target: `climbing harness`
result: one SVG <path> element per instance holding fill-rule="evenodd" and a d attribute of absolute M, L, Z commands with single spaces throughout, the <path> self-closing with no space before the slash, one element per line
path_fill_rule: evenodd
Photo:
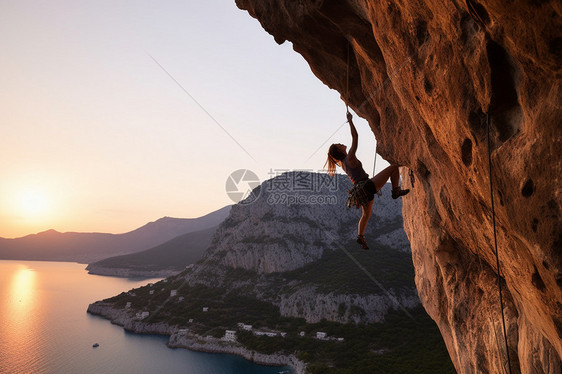
<path fill-rule="evenodd" d="M 492 216 L 494 240 L 495 252 L 497 271 L 497 280 L 499 293 L 499 297 L 502 320 L 503 331 L 505 343 L 506 354 L 509 371 L 510 374 L 512 373 L 511 367 L 511 363 L 509 353 L 508 341 L 505 322 L 504 310 L 502 294 L 501 273 L 498 251 L 497 240 L 495 213 L 494 199 L 493 192 L 493 179 L 491 155 L 490 125 L 489 112 L 486 117 L 487 127 L 487 144 L 488 152 L 489 172 L 490 190 L 491 202 Z"/>
<path fill-rule="evenodd" d="M 370 194 L 367 192 L 365 187 L 369 180 L 363 180 L 365 181 L 360 181 L 355 184 L 348 192 L 348 196 L 346 200 L 346 205 L 348 209 L 353 207 L 357 209 L 364 205 L 368 204 L 370 200 Z"/>

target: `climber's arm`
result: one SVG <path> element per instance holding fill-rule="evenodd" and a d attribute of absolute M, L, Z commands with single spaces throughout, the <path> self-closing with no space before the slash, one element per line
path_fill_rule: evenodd
<path fill-rule="evenodd" d="M 352 142 L 351 146 L 348 151 L 348 158 L 352 160 L 356 159 L 356 152 L 358 145 L 358 134 L 356 129 L 353 123 L 351 113 L 347 112 L 347 117 L 350 128 L 352 138 Z"/>

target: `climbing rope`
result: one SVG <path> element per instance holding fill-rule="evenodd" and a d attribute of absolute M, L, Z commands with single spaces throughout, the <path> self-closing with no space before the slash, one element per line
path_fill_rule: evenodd
<path fill-rule="evenodd" d="M 375 173 L 376 166 L 377 156 L 377 149 L 375 149 L 374 163 L 373 168 L 373 174 L 372 174 L 374 177 Z"/>
<path fill-rule="evenodd" d="M 349 62 L 350 48 L 350 44 L 348 41 L 347 46 L 347 52 L 346 71 L 346 95 L 348 101 L 349 99 Z M 350 113 L 349 111 L 349 107 L 346 100 L 346 114 Z"/>
<path fill-rule="evenodd" d="M 374 177 L 376 168 L 377 154 L 377 147 L 376 145 L 374 159 L 373 172 L 372 174 Z M 376 192 L 377 196 L 380 197 L 382 196 L 382 190 L 380 190 Z"/>
<path fill-rule="evenodd" d="M 346 97 L 349 98 L 349 68 L 350 48 L 350 44 L 348 41 L 347 46 L 347 51 L 346 72 Z M 375 173 L 377 157 L 377 150 L 375 149 L 374 163 L 373 168 L 373 172 L 372 174 L 374 177 Z M 349 114 L 349 107 L 346 101 L 346 114 Z M 383 193 L 381 191 L 377 191 L 377 195 L 380 197 Z"/>
<path fill-rule="evenodd" d="M 489 172 L 491 202 L 492 216 L 493 228 L 495 251 L 497 271 L 497 280 L 499 293 L 499 297 L 502 320 L 503 331 L 505 343 L 506 354 L 509 371 L 510 374 L 512 373 L 511 366 L 506 328 L 505 321 L 502 293 L 501 274 L 499 257 L 498 253 L 497 238 L 495 216 L 495 211 L 493 191 L 493 177 L 492 168 L 490 140 L 490 126 L 489 115 L 488 113 L 486 118 L 487 126 L 487 144 L 488 150 Z"/>

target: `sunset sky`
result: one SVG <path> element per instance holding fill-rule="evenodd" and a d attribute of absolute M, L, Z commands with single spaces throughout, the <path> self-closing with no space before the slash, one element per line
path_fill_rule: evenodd
<path fill-rule="evenodd" d="M 228 175 L 238 169 L 251 169 L 264 181 L 272 170 L 287 169 L 320 170 L 324 164 L 327 147 L 332 142 L 350 143 L 349 129 L 345 123 L 345 105 L 336 91 L 331 90 L 315 77 L 302 57 L 293 51 L 290 43 L 279 46 L 249 14 L 236 8 L 234 1 L 168 1 L 150 2 L 128 1 L 18 1 L 0 1 L 0 125 L 2 132 L 0 147 L 0 237 L 17 237 L 53 228 L 60 231 L 126 232 L 164 216 L 188 218 L 200 216 L 232 203 L 224 190 Z M 375 142 L 366 122 L 358 119 L 356 123 L 360 134 L 359 157 L 370 175 L 372 171 Z M 376 169 L 385 167 L 379 156 Z M 341 126 L 340 130 L 328 141 L 329 136 Z"/>

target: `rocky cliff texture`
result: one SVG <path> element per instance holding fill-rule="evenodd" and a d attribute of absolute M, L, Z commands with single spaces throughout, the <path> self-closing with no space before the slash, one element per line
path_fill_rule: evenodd
<path fill-rule="evenodd" d="M 419 298 L 408 275 L 412 267 L 404 266 L 404 262 L 389 261 L 401 273 L 396 281 L 386 282 L 384 264 L 364 265 L 381 280 L 382 289 L 370 280 L 344 253 L 351 248 L 352 256 L 367 255 L 372 262 L 378 262 L 385 253 L 375 250 L 379 246 L 385 246 L 389 252 L 397 252 L 398 259 L 407 259 L 410 251 L 401 216 L 401 200 L 391 200 L 389 184 L 383 188 L 381 197 L 377 197 L 366 233 L 367 238 L 374 251 L 364 252 L 352 239 L 356 237 L 357 223 L 361 214 L 359 210 L 345 208 L 345 200 L 351 184 L 347 177 L 340 175 L 334 178 L 319 173 L 291 172 L 266 181 L 259 188 L 259 198 L 251 204 L 238 204 L 233 206 L 229 216 L 218 228 L 211 244 L 201 261 L 181 274 L 190 285 L 202 284 L 211 287 L 225 288 L 253 296 L 278 306 L 282 315 L 303 318 L 311 324 L 324 319 L 344 323 L 351 321 L 357 323 L 382 322 L 389 310 L 419 306 Z M 330 268 L 335 262 L 346 264 L 341 267 L 358 281 L 350 280 L 349 287 L 343 290 L 324 282 L 339 283 L 333 279 L 344 278 L 348 275 L 330 274 Z M 304 274 L 311 267 L 318 269 L 314 275 L 299 277 L 298 273 Z M 357 288 L 357 283 L 370 282 L 362 291 Z"/>
<path fill-rule="evenodd" d="M 336 249 L 329 243 L 355 237 L 360 210 L 345 208 L 346 193 L 352 186 L 347 177 L 339 176 L 332 178 L 325 174 L 304 172 L 291 172 L 267 181 L 260 186 L 259 197 L 255 203 L 234 205 L 229 216 L 217 230 L 213 241 L 205 256 L 207 262 L 215 262 L 228 267 L 250 270 L 263 274 L 288 271 L 300 268 L 321 258 L 325 249 Z M 384 230 L 373 237 L 374 232 L 369 233 L 372 240 L 379 241 L 403 252 L 410 252 L 409 245 L 402 226 L 402 219 L 400 215 L 401 201 L 390 199 L 389 186 L 384 186 L 385 195 L 377 199 L 369 226 L 370 230 Z"/>
<path fill-rule="evenodd" d="M 237 0 L 237 6 L 246 10 L 280 43 L 288 40 L 307 61 L 315 75 L 331 88 L 338 90 L 344 99 L 358 114 L 367 119 L 378 142 L 379 151 L 385 159 L 412 169 L 418 179 L 413 192 L 404 199 L 405 228 L 411 242 L 418 292 L 426 309 L 439 326 L 458 373 L 505 372 L 506 354 L 502 338 L 488 172 L 487 128 L 489 124 L 498 245 L 511 366 L 514 372 L 533 373 L 560 373 L 562 353 L 562 239 L 560 220 L 560 187 L 562 143 L 560 125 L 561 112 L 562 8 L 560 1 L 468 1 L 284 0 Z M 318 256 L 318 251 L 311 251 L 309 257 Z"/>

